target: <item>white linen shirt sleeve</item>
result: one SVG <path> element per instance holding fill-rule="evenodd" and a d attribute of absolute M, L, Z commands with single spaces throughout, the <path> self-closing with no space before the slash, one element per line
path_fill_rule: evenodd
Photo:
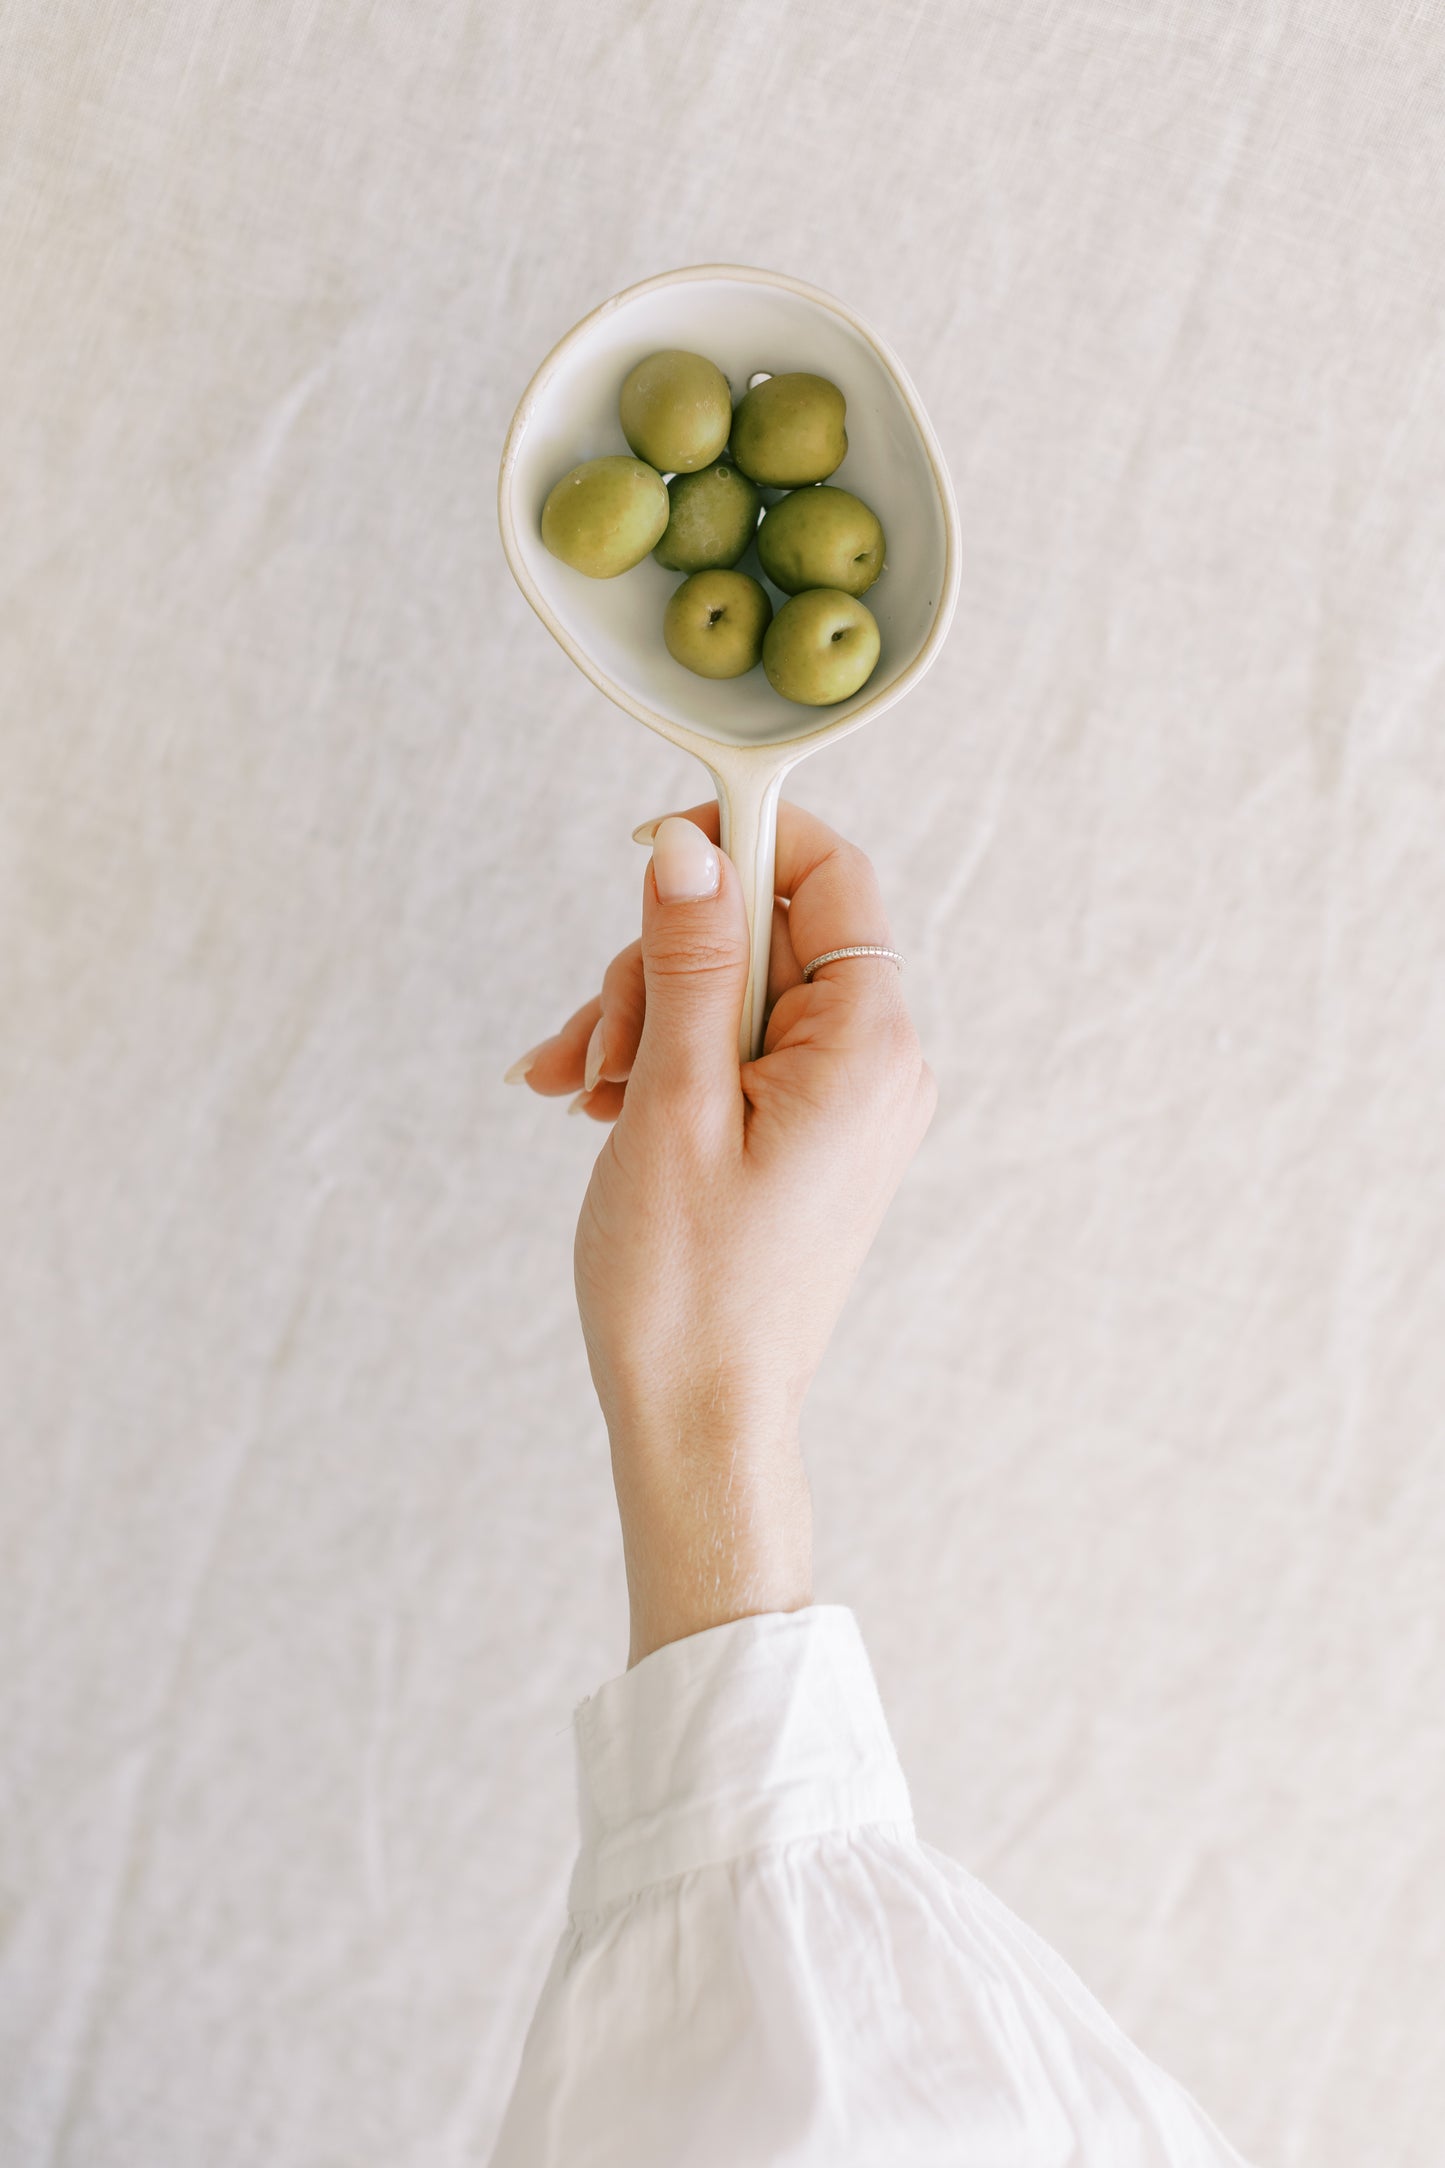
<path fill-rule="evenodd" d="M 1241 2160 L 1185 2092 L 1130 2043 L 1059 1957 L 960 1866 L 917 1839 L 908 1794 L 854 1612 L 842 1605 L 744 1617 L 660 1648 L 580 1704 L 574 1715 L 581 1831 L 565 1926 L 533 2018 L 491 2168 L 945 2168 L 1242 2168 Z"/>

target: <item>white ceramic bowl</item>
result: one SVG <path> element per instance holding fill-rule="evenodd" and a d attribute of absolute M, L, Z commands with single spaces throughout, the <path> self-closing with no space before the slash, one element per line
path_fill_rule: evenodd
<path fill-rule="evenodd" d="M 941 451 L 915 391 L 894 354 L 852 311 L 823 292 L 777 273 L 707 264 L 660 275 L 624 291 L 583 319 L 547 356 L 521 399 L 506 442 L 500 481 L 500 526 L 510 567 L 532 606 L 572 658 L 611 699 L 664 733 L 738 744 L 774 743 L 852 728 L 897 701 L 933 661 L 955 604 L 958 585 L 958 520 Z M 887 537 L 886 569 L 863 599 L 880 624 L 881 660 L 860 693 L 830 709 L 803 708 L 774 693 L 761 668 L 735 680 L 702 680 L 673 660 L 662 641 L 662 611 L 682 578 L 650 559 L 615 580 L 595 581 L 558 562 L 542 545 L 539 524 L 544 497 L 563 473 L 583 459 L 628 451 L 617 417 L 621 381 L 637 361 L 666 346 L 706 353 L 728 376 L 736 403 L 757 372 L 812 371 L 837 383 L 846 396 L 849 451 L 830 481 L 855 493 L 876 511 Z M 764 577 L 751 549 L 739 568 Z M 775 609 L 788 598 L 769 585 Z"/>
<path fill-rule="evenodd" d="M 507 560 L 528 601 L 574 662 L 611 700 L 708 765 L 722 804 L 722 842 L 740 868 L 753 936 L 753 969 L 740 1043 L 745 1056 L 762 1045 L 777 789 L 788 767 L 891 707 L 920 678 L 939 650 L 957 600 L 960 556 L 957 513 L 941 450 L 917 394 L 893 352 L 854 312 L 824 292 L 779 273 L 730 265 L 699 265 L 659 275 L 614 296 L 581 321 L 546 357 L 522 396 L 506 439 L 499 481 L 499 519 Z M 761 667 L 736 680 L 709 681 L 690 673 L 669 655 L 662 637 L 663 608 L 681 579 L 651 560 L 612 580 L 592 580 L 554 559 L 540 541 L 540 510 L 553 483 L 582 459 L 628 451 L 618 420 L 618 392 L 628 371 L 648 354 L 669 346 L 704 353 L 725 372 L 736 403 L 759 373 L 814 371 L 844 392 L 849 450 L 831 481 L 863 498 L 882 520 L 887 544 L 885 570 L 863 599 L 879 623 L 882 651 L 872 676 L 853 698 L 826 709 L 791 704 L 773 691 Z M 764 579 L 753 546 L 739 568 Z M 787 598 L 766 582 L 776 610 Z"/>

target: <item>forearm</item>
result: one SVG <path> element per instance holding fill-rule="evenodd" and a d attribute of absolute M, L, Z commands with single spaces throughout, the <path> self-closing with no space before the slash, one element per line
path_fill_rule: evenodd
<path fill-rule="evenodd" d="M 546 1093 L 585 1087 L 575 1104 L 617 1125 L 595 1161 L 574 1244 L 574 1275 L 590 1370 L 610 1437 L 631 1607 L 630 1669 L 659 1648 L 742 1618 L 812 1606 L 811 1505 L 798 1441 L 802 1405 L 869 1244 L 937 1099 L 891 964 L 844 946 L 869 940 L 893 955 L 873 869 L 855 848 L 794 808 L 779 806 L 776 893 L 789 904 L 775 926 L 767 1054 L 740 1065 L 737 1032 L 749 961 L 749 925 L 737 871 L 716 844 L 717 805 L 655 824 L 653 870 L 644 881 L 642 939 L 608 967 L 601 996 L 578 1011 L 558 1039 L 527 1056 L 527 1077 Z M 821 960 L 836 978 L 805 978 L 802 959 Z"/>
<path fill-rule="evenodd" d="M 661 1646 L 736 1618 L 775 1610 L 792 1612 L 812 1603 L 812 1520 L 810 1491 L 796 1432 L 763 1438 L 659 1441 L 616 1426 L 611 1433 L 613 1471 L 622 1529 L 631 1621 L 628 1669 Z"/>

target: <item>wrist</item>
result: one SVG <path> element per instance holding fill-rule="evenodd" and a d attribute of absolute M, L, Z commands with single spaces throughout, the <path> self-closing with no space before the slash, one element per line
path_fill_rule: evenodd
<path fill-rule="evenodd" d="M 812 1499 L 795 1424 L 737 1433 L 659 1434 L 655 1426 L 612 1430 L 612 1463 L 622 1531 L 631 1623 L 630 1667 L 658 1647 L 739 1617 L 775 1610 L 795 1610 L 812 1603 Z"/>
<path fill-rule="evenodd" d="M 797 1455 L 802 1407 L 813 1372 L 795 1375 L 758 1349 L 749 1349 L 741 1359 L 710 1354 L 698 1346 L 695 1334 L 681 1334 L 687 1355 L 679 1361 L 674 1350 L 629 1350 L 624 1361 L 609 1350 L 609 1360 L 600 1364 L 589 1348 L 591 1368 L 616 1462 L 619 1456 L 657 1467 L 739 1459 L 752 1466 Z"/>

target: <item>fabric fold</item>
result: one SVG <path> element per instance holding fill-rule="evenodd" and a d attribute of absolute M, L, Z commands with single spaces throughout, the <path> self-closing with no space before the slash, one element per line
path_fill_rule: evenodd
<path fill-rule="evenodd" d="M 742 1618 L 666 1645 L 583 1701 L 573 1713 L 581 1845 L 568 1894 L 574 1921 L 625 1900 L 647 1886 L 778 1843 L 881 1823 L 913 1830 L 912 1805 L 856 1618 L 847 1606 L 832 1604 Z"/>
<path fill-rule="evenodd" d="M 1196 2103 L 1127 2038 L 1060 1958 L 959 1865 L 922 1843 L 857 1621 L 847 1606 L 824 1605 L 739 1619 L 661 1648 L 573 1711 L 581 1839 L 564 1926 L 528 2034 L 491 2168 L 963 2168 L 1245 2168 Z"/>

